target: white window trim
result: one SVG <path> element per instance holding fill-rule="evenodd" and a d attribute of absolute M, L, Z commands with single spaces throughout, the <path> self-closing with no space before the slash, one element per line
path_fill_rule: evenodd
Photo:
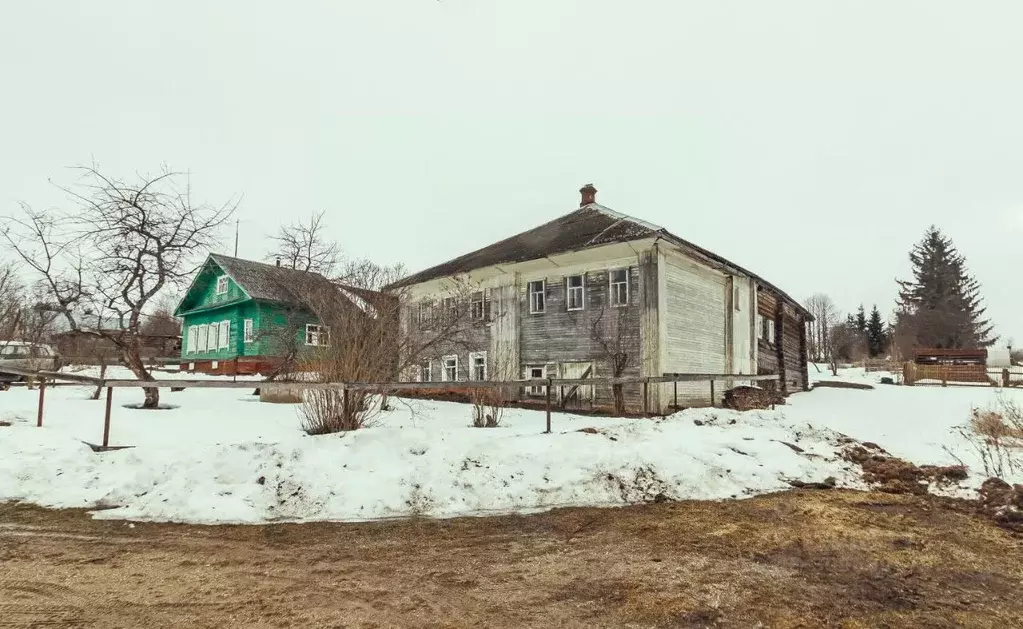
<path fill-rule="evenodd" d="M 458 355 L 447 355 L 441 357 L 441 381 L 446 382 L 458 381 Z M 449 359 L 454 359 L 454 364 L 455 376 L 453 380 L 448 378 L 448 366 L 447 364 Z"/>
<path fill-rule="evenodd" d="M 532 280 L 527 282 L 527 293 L 529 304 L 529 314 L 544 314 L 546 309 L 546 279 L 542 279 L 540 280 Z M 538 294 L 542 296 L 543 308 L 541 309 L 534 309 L 534 302 L 533 295 Z M 540 291 L 538 292 L 532 290 L 534 284 L 540 283 Z"/>
<path fill-rule="evenodd" d="M 217 351 L 219 344 L 220 331 L 221 329 L 219 322 L 210 323 L 210 335 L 208 343 L 208 347 L 209 351 Z"/>
<path fill-rule="evenodd" d="M 198 325 L 192 325 L 188 327 L 188 335 L 186 349 L 186 354 L 193 354 L 197 353 L 198 337 Z"/>
<path fill-rule="evenodd" d="M 230 320 L 225 320 L 220 322 L 219 329 L 219 338 L 218 349 L 228 349 L 230 346 Z"/>
<path fill-rule="evenodd" d="M 305 329 L 305 346 L 322 347 L 329 347 L 329 328 L 320 324 L 306 324 Z M 310 329 L 315 327 L 315 335 L 313 338 L 313 342 L 310 342 Z M 327 344 L 322 342 L 322 333 L 326 331 L 328 338 Z"/>
<path fill-rule="evenodd" d="M 243 342 L 246 344 L 254 342 L 254 319 L 248 318 L 244 319 L 243 326 Z"/>
<path fill-rule="evenodd" d="M 609 293 L 608 302 L 612 307 L 624 307 L 628 306 L 630 298 L 629 286 L 630 282 L 629 271 L 628 267 L 620 268 L 609 269 L 608 274 L 608 289 Z M 625 271 L 625 280 L 624 284 L 625 288 L 625 301 L 622 303 L 611 303 L 616 294 L 614 290 L 615 282 L 613 281 L 614 273 L 618 271 Z"/>
<path fill-rule="evenodd" d="M 485 381 L 489 379 L 487 352 L 485 351 L 478 352 L 471 352 L 469 355 L 469 371 L 470 369 L 469 378 L 471 380 L 476 380 L 475 375 L 475 361 L 478 357 L 483 359 L 483 376 L 482 381 Z"/>
<path fill-rule="evenodd" d="M 418 377 L 420 382 L 432 382 L 432 360 L 423 361 L 419 364 Z M 426 377 L 424 380 L 423 376 L 425 370 Z"/>
<path fill-rule="evenodd" d="M 548 369 L 547 365 L 527 365 L 526 369 L 527 375 L 527 379 L 535 379 L 532 373 L 534 369 L 541 369 L 541 378 L 547 378 Z M 540 386 L 530 385 L 527 388 L 526 394 L 532 396 L 542 396 L 546 395 L 546 386 Z"/>
<path fill-rule="evenodd" d="M 585 297 L 586 277 L 584 273 L 574 275 L 566 276 L 565 280 L 566 294 L 566 307 L 567 311 L 581 311 L 585 309 Z M 581 293 L 580 304 L 578 307 L 571 307 L 571 293 L 573 289 L 570 285 L 569 280 L 573 277 L 578 277 L 582 279 L 581 286 L 575 288 Z"/>
<path fill-rule="evenodd" d="M 229 287 L 228 275 L 222 275 L 217 277 L 216 291 L 216 295 L 223 295 L 228 293 Z"/>

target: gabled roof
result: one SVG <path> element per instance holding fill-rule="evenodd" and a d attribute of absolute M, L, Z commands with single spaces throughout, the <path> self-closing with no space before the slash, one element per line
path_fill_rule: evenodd
<path fill-rule="evenodd" d="M 333 284 L 325 277 L 319 273 L 299 270 L 216 254 L 210 254 L 210 258 L 219 266 L 254 300 L 269 301 L 291 304 L 306 304 L 306 296 L 309 290 L 336 290 Z"/>
<path fill-rule="evenodd" d="M 778 295 L 786 302 L 809 318 L 810 313 L 794 299 L 759 276 L 709 251 L 670 233 L 663 227 L 617 212 L 592 201 L 583 205 L 578 209 L 537 227 L 523 232 L 436 266 L 423 270 L 387 287 L 391 289 L 417 284 L 439 278 L 455 275 L 490 266 L 529 261 L 557 254 L 581 250 L 600 245 L 651 238 L 661 238 L 714 262 L 736 273 L 748 276 Z"/>
<path fill-rule="evenodd" d="M 341 294 L 330 280 L 318 273 L 304 271 L 216 254 L 210 254 L 186 292 L 184 297 L 175 312 L 176 316 L 191 311 L 182 309 L 195 287 L 196 282 L 211 262 L 217 266 L 239 286 L 249 298 L 255 300 L 310 307 L 313 301 L 324 295 Z"/>

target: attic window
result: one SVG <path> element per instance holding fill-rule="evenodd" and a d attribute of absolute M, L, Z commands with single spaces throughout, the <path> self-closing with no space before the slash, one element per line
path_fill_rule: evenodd
<path fill-rule="evenodd" d="M 216 293 L 218 295 L 225 295 L 228 291 L 228 276 L 221 276 L 217 278 Z"/>

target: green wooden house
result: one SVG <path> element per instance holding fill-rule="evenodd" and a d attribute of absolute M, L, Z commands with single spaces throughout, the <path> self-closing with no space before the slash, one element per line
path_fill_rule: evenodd
<path fill-rule="evenodd" d="M 211 373 L 265 374 L 272 370 L 282 353 L 293 347 L 303 351 L 329 344 L 329 331 L 315 314 L 313 305 L 315 296 L 332 295 L 336 298 L 342 294 L 332 283 L 320 274 L 215 254 L 211 254 L 200 268 L 175 312 L 183 321 L 181 364 L 189 370 Z"/>

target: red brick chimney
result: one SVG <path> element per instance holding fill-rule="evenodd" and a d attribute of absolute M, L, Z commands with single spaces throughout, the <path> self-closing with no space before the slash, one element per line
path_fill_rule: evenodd
<path fill-rule="evenodd" d="M 595 200 L 597 189 L 590 183 L 583 186 L 580 190 L 581 198 L 580 207 L 596 202 Z"/>

